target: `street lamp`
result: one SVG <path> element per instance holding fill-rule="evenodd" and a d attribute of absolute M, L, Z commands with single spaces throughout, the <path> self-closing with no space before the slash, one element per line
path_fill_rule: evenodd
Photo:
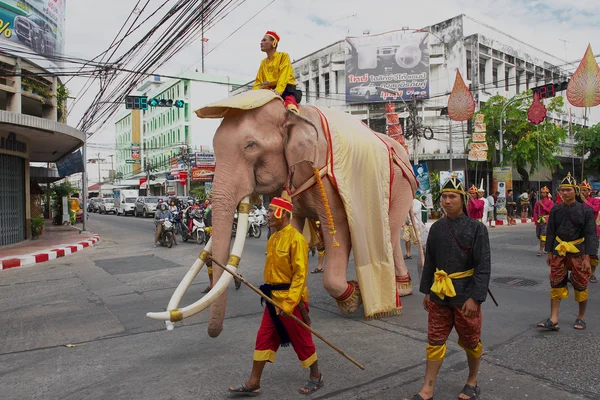
<path fill-rule="evenodd" d="M 509 100 L 504 106 L 500 114 L 500 129 L 499 136 L 500 166 L 504 165 L 503 164 L 503 115 L 508 105 L 509 105 L 517 101 L 522 100 L 528 96 L 524 96 L 518 97 L 516 96 Z"/>

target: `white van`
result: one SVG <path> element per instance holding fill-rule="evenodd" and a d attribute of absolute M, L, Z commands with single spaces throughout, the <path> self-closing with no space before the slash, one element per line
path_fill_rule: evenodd
<path fill-rule="evenodd" d="M 117 215 L 128 215 L 126 214 L 134 215 L 135 209 L 135 203 L 139 195 L 139 191 L 131 189 L 114 189 L 115 209 Z"/>

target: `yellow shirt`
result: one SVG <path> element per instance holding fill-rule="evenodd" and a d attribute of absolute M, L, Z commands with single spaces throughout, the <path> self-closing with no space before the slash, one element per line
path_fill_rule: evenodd
<path fill-rule="evenodd" d="M 302 234 L 290 225 L 271 235 L 267 245 L 267 254 L 264 272 L 264 277 L 265 283 L 273 285 L 280 284 L 290 284 L 290 290 L 272 291 L 272 299 L 283 307 L 285 313 L 291 314 L 301 299 L 308 302 L 309 294 L 306 286 L 306 282 L 308 271 L 308 246 Z"/>
<path fill-rule="evenodd" d="M 286 53 L 276 51 L 273 55 L 262 60 L 256 78 L 253 88 L 253 90 L 260 89 L 275 89 L 279 94 L 283 93 L 287 85 L 296 85 L 294 74 L 289 55 Z M 269 82 L 269 84 L 264 86 L 260 85 L 265 82 Z"/>

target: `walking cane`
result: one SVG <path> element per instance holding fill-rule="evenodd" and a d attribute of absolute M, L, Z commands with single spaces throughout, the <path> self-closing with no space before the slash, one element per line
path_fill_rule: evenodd
<path fill-rule="evenodd" d="M 366 369 L 364 366 L 356 361 L 336 346 L 322 336 L 308 325 L 294 315 L 290 315 L 286 314 L 286 316 L 291 318 L 301 325 L 303 327 L 307 329 L 325 343 L 335 350 L 344 357 L 350 361 L 362 370 Z M 256 293 L 260 295 L 263 299 L 271 304 L 277 308 L 283 311 L 282 307 L 271 299 L 241 276 L 227 266 L 225 266 L 212 257 L 209 257 L 213 262 L 215 264 L 223 269 L 232 275 L 246 285 Z"/>

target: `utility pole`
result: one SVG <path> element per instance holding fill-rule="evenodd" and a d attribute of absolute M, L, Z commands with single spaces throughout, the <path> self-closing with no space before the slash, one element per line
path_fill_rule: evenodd
<path fill-rule="evenodd" d="M 150 174 L 152 166 L 150 165 L 149 154 L 149 153 L 146 148 L 146 142 L 144 142 L 143 145 L 144 152 L 146 159 L 145 165 L 146 177 L 146 196 L 150 196 L 150 182 L 149 184 L 150 178 Z"/>
<path fill-rule="evenodd" d="M 102 188 L 101 175 L 101 170 L 100 157 L 100 153 L 97 153 L 98 171 L 98 180 L 100 197 L 102 197 L 101 186 Z"/>
<path fill-rule="evenodd" d="M 87 133 L 84 133 L 84 142 L 82 152 L 82 157 L 84 162 L 84 166 L 82 174 L 82 180 L 83 214 L 83 224 L 82 228 L 85 233 L 87 230 L 87 204 L 88 191 L 87 184 L 87 162 L 86 158 L 87 138 Z"/>
<path fill-rule="evenodd" d="M 114 183 L 114 178 L 115 174 L 114 169 L 114 154 L 113 156 L 112 154 L 108 156 L 111 158 L 111 170 L 112 174 L 111 179 L 111 183 Z"/>

